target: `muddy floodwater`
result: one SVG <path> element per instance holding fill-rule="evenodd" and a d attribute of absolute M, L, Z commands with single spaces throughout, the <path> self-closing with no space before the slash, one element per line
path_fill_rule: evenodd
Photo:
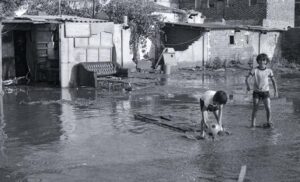
<path fill-rule="evenodd" d="M 300 75 L 292 74 L 276 75 L 279 89 L 279 98 L 272 98 L 272 108 L 274 129 L 250 128 L 251 102 L 251 93 L 246 93 L 244 81 L 245 71 L 234 72 L 228 71 L 213 75 L 191 70 L 183 70 L 168 76 L 156 74 L 143 74 L 133 73 L 130 78 L 135 89 L 130 92 L 115 90 L 71 89 L 31 86 L 5 87 L 5 95 L 1 97 L 0 124 L 0 182 L 26 181 L 31 182 L 72 182 L 76 181 L 101 182 L 219 182 L 232 182 L 237 180 L 242 166 L 246 165 L 245 182 L 300 182 Z M 139 113 L 157 116 L 167 116 L 181 118 L 182 122 L 197 124 L 200 120 L 199 98 L 204 91 L 210 89 L 224 89 L 231 97 L 224 109 L 223 120 L 226 129 L 231 134 L 214 139 L 197 140 L 184 133 L 160 126 L 135 119 L 134 115 Z M 267 120 L 262 106 L 258 112 L 257 124 L 263 124 Z"/>

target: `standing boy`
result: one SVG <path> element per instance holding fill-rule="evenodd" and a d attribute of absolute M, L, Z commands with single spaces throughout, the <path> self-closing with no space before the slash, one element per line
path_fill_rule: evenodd
<path fill-rule="evenodd" d="M 213 112 L 214 115 L 217 121 L 221 128 L 221 131 L 223 131 L 222 119 L 223 105 L 225 105 L 227 102 L 227 94 L 223 91 L 217 91 L 209 90 L 205 92 L 200 99 L 200 105 L 202 117 L 201 124 L 201 138 L 204 139 L 205 137 L 204 127 L 207 127 L 208 113 L 208 111 Z"/>
<path fill-rule="evenodd" d="M 277 97 L 278 95 L 277 89 L 277 85 L 272 70 L 266 67 L 266 66 L 270 61 L 267 55 L 263 53 L 257 56 L 256 60 L 259 66 L 253 69 L 252 69 L 246 77 L 246 81 L 247 91 L 250 91 L 250 88 L 248 80 L 250 76 L 254 77 L 253 96 L 253 106 L 251 122 L 251 127 L 255 127 L 256 117 L 257 112 L 260 100 L 261 101 L 263 101 L 266 112 L 267 117 L 267 121 L 268 122 L 263 125 L 264 128 L 272 128 L 273 124 L 271 120 L 271 106 L 270 102 L 269 83 L 269 77 L 271 80 L 273 85 L 274 91 L 274 96 Z"/>

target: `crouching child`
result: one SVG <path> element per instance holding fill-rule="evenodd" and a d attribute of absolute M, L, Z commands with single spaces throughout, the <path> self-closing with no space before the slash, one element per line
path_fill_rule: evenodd
<path fill-rule="evenodd" d="M 214 114 L 215 118 L 216 118 L 217 122 L 221 128 L 221 132 L 222 131 L 224 130 L 222 121 L 222 117 L 223 107 L 227 102 L 227 97 L 228 99 L 226 92 L 225 92 L 221 90 L 217 91 L 209 90 L 205 92 L 200 99 L 200 106 L 202 118 L 201 123 L 200 130 L 201 136 L 199 136 L 203 139 L 205 139 L 205 128 L 207 128 L 208 114 L 209 112 Z"/>

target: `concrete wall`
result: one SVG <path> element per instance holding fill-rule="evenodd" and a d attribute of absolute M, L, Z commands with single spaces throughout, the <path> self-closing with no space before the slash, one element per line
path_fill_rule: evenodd
<path fill-rule="evenodd" d="M 250 33 L 245 31 L 237 32 L 233 31 L 235 30 L 213 30 L 209 32 L 210 38 L 209 44 L 210 48 L 210 59 L 212 60 L 218 57 L 222 60 L 238 60 L 246 62 L 250 59 L 252 59 L 252 54 L 257 54 L 257 45 L 258 47 L 257 38 L 257 34 L 255 33 Z M 230 44 L 230 36 L 234 36 L 234 44 Z"/>
<path fill-rule="evenodd" d="M 110 23 L 67 23 L 59 25 L 60 49 L 60 77 L 61 87 L 71 87 L 76 86 L 76 69 L 74 66 L 79 63 L 82 62 L 112 61 L 113 53 L 113 37 L 114 27 L 113 23 L 109 22 Z"/>
<path fill-rule="evenodd" d="M 172 27 L 169 26 L 164 29 L 166 35 L 165 38 L 165 47 L 170 47 L 174 48 L 176 52 L 175 54 L 175 58 L 176 64 L 181 65 L 188 65 L 186 64 L 195 65 L 202 65 L 203 59 L 205 62 L 208 58 L 208 47 L 206 46 L 203 47 L 203 37 L 204 39 L 204 45 L 208 45 L 208 36 L 206 36 L 204 32 L 198 29 L 193 29 L 190 27 Z"/>
<path fill-rule="evenodd" d="M 210 55 L 208 59 L 213 60 L 217 57 L 223 60 L 227 60 L 229 61 L 234 60 L 239 61 L 243 64 L 246 64 L 254 58 L 260 53 L 266 53 L 272 59 L 278 47 L 278 39 L 280 34 L 277 32 L 270 32 L 263 34 L 259 32 L 253 31 L 249 31 L 241 30 L 240 32 L 236 32 L 233 30 L 215 30 L 209 32 L 210 36 L 209 47 L 211 48 L 209 49 Z M 229 43 L 230 36 L 234 36 L 234 44 Z"/>
<path fill-rule="evenodd" d="M 210 30 L 209 32 L 205 32 L 187 27 L 186 28 L 180 27 L 173 27 L 165 30 L 167 37 L 166 47 L 173 47 L 175 50 L 176 63 L 180 66 L 195 65 L 202 65 L 202 62 L 212 61 L 217 58 L 223 60 L 232 61 L 230 60 L 240 61 L 242 64 L 246 64 L 254 59 L 258 54 L 263 52 L 267 54 L 272 58 L 274 55 L 278 55 L 276 51 L 280 49 L 279 40 L 280 33 L 276 32 L 268 32 L 264 34 L 258 31 L 251 31 L 245 30 L 235 31 L 234 29 L 224 30 Z M 234 37 L 234 44 L 230 44 L 230 36 Z M 193 38 L 197 38 L 194 41 Z"/>
<path fill-rule="evenodd" d="M 178 51 L 177 50 L 175 54 L 176 62 L 179 67 L 190 65 L 202 66 L 204 61 L 204 65 L 208 60 L 209 52 L 209 43 L 209 35 L 207 34 L 205 34 L 202 36 L 190 45 L 188 47 L 186 50 Z"/>
<path fill-rule="evenodd" d="M 160 5 L 173 8 L 178 8 L 178 4 L 179 0 L 151 0 L 153 1 Z"/>
<path fill-rule="evenodd" d="M 295 21 L 295 0 L 267 0 L 267 15 L 263 22 L 263 26 L 269 27 L 280 28 L 294 27 Z"/>
<path fill-rule="evenodd" d="M 130 29 L 124 29 L 123 25 L 117 24 L 119 25 L 114 25 L 114 32 L 113 41 L 116 53 L 116 57 L 115 58 L 117 63 L 121 65 L 125 68 L 133 68 L 135 67 L 135 63 L 132 61 L 133 55 L 130 49 Z"/>

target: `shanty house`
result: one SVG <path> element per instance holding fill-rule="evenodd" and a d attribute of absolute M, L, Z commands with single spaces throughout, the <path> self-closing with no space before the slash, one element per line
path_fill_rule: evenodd
<path fill-rule="evenodd" d="M 122 61 L 123 53 L 120 53 L 123 42 L 121 39 L 121 28 L 119 28 L 114 38 L 114 32 L 116 32 L 115 26 L 112 22 L 96 19 L 81 18 L 72 16 L 22 16 L 20 17 L 7 18 L 2 21 L 3 28 L 2 31 L 2 74 L 3 80 L 24 76 L 30 74 L 31 79 L 36 82 L 48 82 L 55 83 L 59 86 L 64 87 L 70 87 L 74 86 L 76 77 L 74 73 L 74 66 L 81 62 L 93 62 Z M 114 46 L 114 39 L 121 44 Z"/>
<path fill-rule="evenodd" d="M 203 24 L 181 23 L 167 23 L 164 29 L 165 35 L 164 39 L 165 47 L 171 47 L 175 49 L 175 64 L 185 66 L 189 63 L 199 65 L 205 65 L 208 61 L 212 61 L 216 59 L 231 61 L 234 60 L 246 64 L 253 59 L 255 55 L 263 52 L 268 54 L 272 58 L 280 55 L 280 38 L 282 30 L 273 28 L 267 28 L 259 26 L 239 26 L 216 24 Z"/>

